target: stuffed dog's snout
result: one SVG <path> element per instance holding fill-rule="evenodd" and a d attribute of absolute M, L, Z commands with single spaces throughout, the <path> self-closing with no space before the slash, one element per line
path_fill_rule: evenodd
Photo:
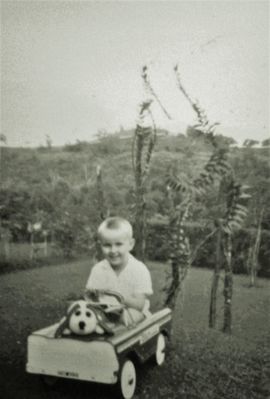
<path fill-rule="evenodd" d="M 97 319 L 93 311 L 87 307 L 87 306 L 86 302 L 82 301 L 81 301 L 77 304 L 79 304 L 79 308 L 71 313 L 69 323 L 69 327 L 72 332 L 77 334 L 82 335 L 90 334 L 96 331 L 97 323 Z"/>
<path fill-rule="evenodd" d="M 86 325 L 84 321 L 80 321 L 79 324 L 79 328 L 82 330 L 84 330 L 85 326 Z"/>

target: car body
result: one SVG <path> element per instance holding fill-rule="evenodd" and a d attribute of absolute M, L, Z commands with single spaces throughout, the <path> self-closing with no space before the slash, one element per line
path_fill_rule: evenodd
<path fill-rule="evenodd" d="M 136 373 L 134 365 L 138 362 L 142 363 L 154 355 L 158 366 L 164 362 L 165 354 L 165 338 L 170 335 L 172 314 L 168 307 L 148 316 L 142 321 L 132 328 L 128 328 L 121 326 L 116 329 L 113 335 L 97 335 L 92 337 L 71 335 L 55 338 L 55 332 L 58 327 L 59 323 L 50 326 L 34 332 L 28 337 L 27 360 L 26 370 L 30 373 L 46 376 L 58 377 L 102 383 L 107 384 L 114 384 L 118 382 L 123 386 L 123 378 L 128 378 L 127 384 L 130 385 L 133 379 L 129 376 L 135 374 L 136 381 Z M 122 398 L 132 398 L 134 392 L 125 395 L 122 391 Z M 127 370 L 128 377 L 122 375 Z"/>

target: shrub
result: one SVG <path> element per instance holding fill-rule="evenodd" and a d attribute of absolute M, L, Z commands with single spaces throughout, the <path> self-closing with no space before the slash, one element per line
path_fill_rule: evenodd
<path fill-rule="evenodd" d="M 151 260 L 166 261 L 170 258 L 170 250 L 168 242 L 168 225 L 163 221 L 154 220 L 148 224 L 148 230 L 146 248 L 147 257 Z M 254 236 L 254 229 L 240 229 L 234 236 L 232 258 L 232 265 L 234 273 L 238 274 L 240 273 L 247 274 L 247 264 L 248 250 Z M 215 250 L 216 236 L 214 235 L 207 240 L 207 242 L 198 250 L 196 258 L 193 263 L 193 266 L 213 269 L 215 265 L 216 259 Z M 261 277 L 270 277 L 270 253 L 269 248 L 270 232 L 267 230 L 262 230 L 262 236 L 259 257 L 259 266 L 258 275 Z M 193 248 L 197 245 L 211 232 L 210 228 L 203 228 L 198 225 L 189 225 L 187 228 L 189 237 Z"/>

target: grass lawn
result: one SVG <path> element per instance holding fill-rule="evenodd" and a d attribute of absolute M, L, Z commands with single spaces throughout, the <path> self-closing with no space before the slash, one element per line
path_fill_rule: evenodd
<path fill-rule="evenodd" d="M 256 288 L 248 288 L 248 277 L 235 275 L 234 282 L 233 313 L 233 333 L 229 336 L 221 333 L 223 309 L 222 287 L 220 287 L 218 328 L 210 331 L 207 326 L 209 298 L 212 272 L 201 269 L 191 269 L 177 303 L 174 318 L 172 339 L 166 363 L 161 368 L 144 365 L 139 371 L 138 388 L 136 398 L 145 399 L 167 398 L 172 399 L 237 399 L 270 398 L 270 351 L 269 347 L 270 315 L 270 280 L 259 279 Z M 1 333 L 0 338 L 0 397 L 4 399 L 18 398 L 27 399 L 89 399 L 107 399 L 112 397 L 110 388 L 98 385 L 64 380 L 55 391 L 46 391 L 34 376 L 25 373 L 26 351 L 27 336 L 33 331 L 53 323 L 61 318 L 64 313 L 67 301 L 76 297 L 82 293 L 90 268 L 90 261 L 81 261 L 59 266 L 44 267 L 0 276 Z M 162 290 L 164 285 L 166 264 L 149 262 L 155 293 L 152 299 L 152 310 L 161 308 L 164 297 Z"/>
<path fill-rule="evenodd" d="M 10 243 L 8 247 L 8 256 L 3 244 L 0 239 L 0 275 L 3 274 L 21 270 L 26 270 L 48 265 L 53 265 L 67 262 L 55 245 L 48 244 L 47 251 L 47 256 L 44 254 L 45 250 L 42 245 L 36 248 L 33 259 L 31 259 L 31 245 L 28 243 Z"/>

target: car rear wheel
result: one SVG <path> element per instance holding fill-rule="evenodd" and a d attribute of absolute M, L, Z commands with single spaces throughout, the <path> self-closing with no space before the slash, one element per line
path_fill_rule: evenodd
<path fill-rule="evenodd" d="M 124 399 L 131 399 L 133 396 L 135 392 L 136 386 L 136 369 L 134 364 L 133 361 L 127 358 L 123 361 L 122 366 L 120 372 L 118 386 L 118 392 L 120 393 L 120 397 Z"/>
<path fill-rule="evenodd" d="M 157 338 L 156 350 L 155 355 L 155 363 L 159 366 L 160 366 L 164 363 L 165 359 L 166 343 L 166 339 L 164 335 L 165 334 L 160 333 Z"/>

